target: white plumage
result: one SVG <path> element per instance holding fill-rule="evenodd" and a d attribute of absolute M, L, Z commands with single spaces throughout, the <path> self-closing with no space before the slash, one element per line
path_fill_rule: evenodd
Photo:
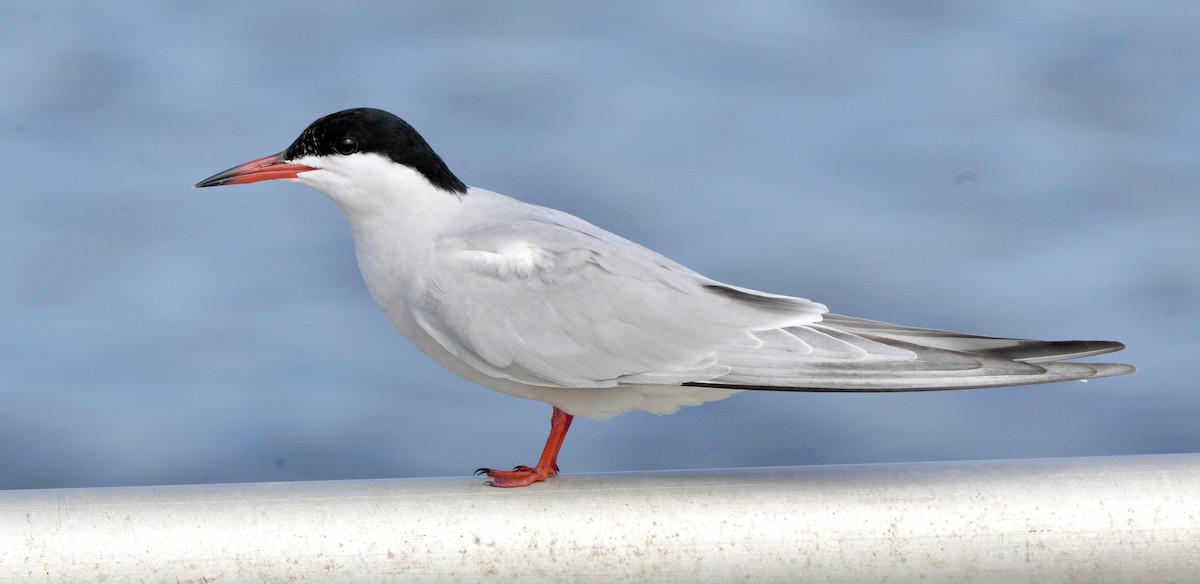
<path fill-rule="evenodd" d="M 364 279 L 384 312 L 415 345 L 457 373 L 498 391 L 547 402 L 571 413 L 601 419 L 634 409 L 668 414 L 683 406 L 725 397 L 740 389 L 884 391 L 986 387 L 1091 378 L 1129 372 L 1127 365 L 1054 363 L 1054 361 L 1120 349 L 1113 343 L 1062 344 L 981 337 L 906 327 L 829 315 L 825 305 L 809 300 L 748 290 L 711 280 L 665 257 L 571 215 L 474 187 L 459 197 L 430 187 L 423 176 L 374 153 L 339 159 L 300 158 L 294 162 L 323 169 L 290 179 L 323 191 L 338 203 L 350 222 Z M 1002 352 L 1017 346 L 1029 349 L 1017 361 Z M 341 187 L 357 176 L 389 177 Z"/>
<path fill-rule="evenodd" d="M 906 391 L 989 387 L 1096 378 L 1133 372 L 1129 365 L 1061 362 L 1122 349 L 1121 343 L 1098 341 L 1052 342 L 997 338 L 899 326 L 830 314 L 824 305 L 810 300 L 745 289 L 711 280 L 659 254 L 570 215 L 462 184 L 410 126 L 385 111 L 362 109 L 336 113 L 313 123 L 286 151 L 218 174 L 196 186 L 212 186 L 278 179 L 304 184 L 325 193 L 340 207 L 349 222 L 362 275 L 375 300 L 399 330 L 437 362 L 468 379 L 501 392 L 549 403 L 566 413 L 603 419 L 632 409 L 664 414 L 749 389 L 797 391 Z M 557 414 L 550 442 L 537 469 L 487 472 L 506 486 L 518 486 L 553 475 L 555 457 L 571 418 Z"/>

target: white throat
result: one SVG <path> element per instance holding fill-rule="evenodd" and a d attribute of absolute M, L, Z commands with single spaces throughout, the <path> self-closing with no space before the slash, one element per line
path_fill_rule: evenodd
<path fill-rule="evenodd" d="M 435 187 L 419 172 L 380 155 L 360 153 L 348 156 L 305 157 L 292 162 L 313 166 L 319 170 L 302 173 L 291 181 L 309 186 L 325 194 L 339 206 L 349 223 L 361 272 L 371 294 L 398 327 L 402 325 L 397 320 L 406 303 L 405 293 L 413 288 L 412 279 L 428 261 L 438 237 L 461 209 L 464 196 Z"/>

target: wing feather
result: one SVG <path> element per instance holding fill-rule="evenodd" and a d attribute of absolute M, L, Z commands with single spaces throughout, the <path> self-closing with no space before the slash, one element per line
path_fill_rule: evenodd
<path fill-rule="evenodd" d="M 525 206 L 500 218 L 472 218 L 467 228 L 449 231 L 438 240 L 424 279 L 413 288 L 411 301 L 421 306 L 416 323 L 447 351 L 487 376 L 545 388 L 639 388 L 637 396 L 657 396 L 671 386 L 685 385 L 726 390 L 755 389 L 802 391 L 903 391 L 1001 386 L 1109 376 L 1133 371 L 1128 365 L 1060 362 L 1121 349 L 1120 343 L 1093 341 L 1052 342 L 991 337 L 910 327 L 828 314 L 824 305 L 801 298 L 763 293 L 710 280 L 652 251 L 568 215 L 537 207 Z M 610 409 L 640 408 L 632 397 L 628 403 Z M 680 400 L 699 398 L 678 388 Z M 671 410 L 655 401 L 654 412 Z"/>
<path fill-rule="evenodd" d="M 717 378 L 731 369 L 715 360 L 719 351 L 729 348 L 754 348 L 764 343 L 754 332 L 816 322 L 825 309 L 821 304 L 798 298 L 758 293 L 713 282 L 659 255 L 602 231 L 538 217 L 522 221 L 486 222 L 446 235 L 439 241 L 427 277 L 416 292 L 424 311 L 417 323 L 449 352 L 489 375 L 538 386 L 603 388 L 624 384 L 673 384 Z"/>

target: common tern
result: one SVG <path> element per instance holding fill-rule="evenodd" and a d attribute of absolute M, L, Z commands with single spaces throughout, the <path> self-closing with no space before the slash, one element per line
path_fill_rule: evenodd
<path fill-rule="evenodd" d="M 195 188 L 279 180 L 310 186 L 333 199 L 348 220 L 360 269 L 370 293 L 396 328 L 429 357 L 458 375 L 496 391 L 552 404 L 551 430 L 538 464 L 510 470 L 479 469 L 498 487 L 525 486 L 558 474 L 557 455 L 575 414 L 602 420 L 632 410 L 665 414 L 748 390 L 879 392 L 980 388 L 1101 378 L 1135 371 L 1126 364 L 1064 362 L 1123 349 L 1121 343 L 1105 341 L 1046 341 L 991 337 L 896 325 L 833 314 L 823 304 L 802 298 L 757 291 L 712 280 L 659 254 L 571 215 L 464 184 L 408 123 L 383 110 L 358 107 L 316 119 L 285 151 L 223 171 L 196 184 Z"/>

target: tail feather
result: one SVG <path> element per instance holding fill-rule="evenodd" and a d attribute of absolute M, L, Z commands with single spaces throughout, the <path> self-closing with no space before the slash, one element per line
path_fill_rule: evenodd
<path fill-rule="evenodd" d="M 1123 344 L 1106 341 L 1047 341 L 1001 338 L 903 326 L 829 314 L 821 322 L 758 333 L 763 346 L 732 348 L 717 355 L 717 361 L 730 368 L 728 373 L 707 381 L 685 384 L 694 386 L 789 391 L 828 391 L 879 392 L 982 388 L 1099 378 L 1134 372 L 1132 365 L 1105 363 L 1069 363 L 1063 361 L 1122 350 Z"/>
<path fill-rule="evenodd" d="M 910 327 L 832 314 L 825 316 L 823 323 L 845 331 L 865 336 L 906 341 L 922 345 L 957 351 L 984 353 L 1007 359 L 1031 363 L 1061 361 L 1115 352 L 1126 348 L 1122 343 L 1110 341 L 1045 341 L 1026 339 L 991 337 L 941 330 Z"/>

